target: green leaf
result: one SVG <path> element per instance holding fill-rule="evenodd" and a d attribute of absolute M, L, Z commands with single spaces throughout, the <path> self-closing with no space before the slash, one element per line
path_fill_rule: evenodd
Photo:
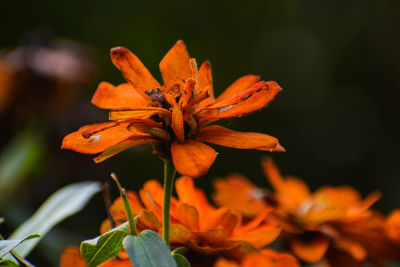
<path fill-rule="evenodd" d="M 161 266 L 166 267 L 178 267 L 174 259 L 171 254 L 170 250 L 160 236 L 156 233 L 152 231 L 148 230 L 143 230 L 140 234 L 135 236 L 131 235 L 126 236 L 123 242 L 127 253 L 131 261 L 135 267 L 157 267 Z"/>
<path fill-rule="evenodd" d="M 12 260 L 0 260 L 0 267 L 16 267 L 20 265 L 16 262 Z"/>
<path fill-rule="evenodd" d="M 0 217 L 0 224 L 1 224 L 5 221 L 3 217 Z"/>
<path fill-rule="evenodd" d="M 41 235 L 34 234 L 34 235 L 25 236 L 25 237 L 17 239 L 1 240 L 0 241 L 0 258 L 4 257 L 6 255 L 12 250 L 20 244 L 26 240 L 33 239 L 33 238 L 37 238 Z"/>
<path fill-rule="evenodd" d="M 99 182 L 86 181 L 84 182 L 77 183 L 66 186 L 52 194 L 41 206 L 35 213 L 35 214 L 22 224 L 9 238 L 12 239 L 19 239 L 35 233 L 39 234 L 42 237 L 26 241 L 14 250 L 16 252 L 22 257 L 26 257 L 32 249 L 36 246 L 43 236 L 49 232 L 56 224 L 68 217 L 76 213 L 82 209 L 93 195 L 101 190 L 101 186 Z M 9 253 L 6 258 L 9 259 L 14 259 Z"/>
<path fill-rule="evenodd" d="M 188 261 L 183 255 L 176 253 L 177 254 L 173 254 L 173 256 L 175 260 L 178 267 L 190 267 L 190 265 Z"/>
<path fill-rule="evenodd" d="M 129 221 L 123 224 L 94 239 L 83 241 L 80 248 L 82 257 L 86 260 L 90 267 L 97 266 L 107 260 L 117 255 L 121 250 L 123 246 L 122 242 L 125 237 L 130 234 Z"/>

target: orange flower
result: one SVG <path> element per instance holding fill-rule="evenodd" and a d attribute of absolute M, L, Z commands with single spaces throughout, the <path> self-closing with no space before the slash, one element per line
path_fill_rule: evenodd
<path fill-rule="evenodd" d="M 240 214 L 224 207 L 218 209 L 210 205 L 202 191 L 194 187 L 193 179 L 186 177 L 181 177 L 175 183 L 178 198 L 171 198 L 171 217 L 170 240 L 172 247 L 184 246 L 189 249 L 189 258 L 198 261 L 210 260 L 217 256 L 224 256 L 232 259 L 239 260 L 249 253 L 253 253 L 269 244 L 277 238 L 281 229 L 263 221 L 269 210 L 263 213 L 247 223 L 243 223 Z M 135 193 L 129 192 L 128 196 L 132 206 L 133 213 L 140 216 L 137 224 L 138 230 L 151 229 L 161 234 L 163 195 L 163 188 L 156 180 L 147 181 L 139 193 L 141 201 Z M 117 198 L 109 210 L 117 226 L 127 220 L 121 198 Z M 110 223 L 108 219 L 102 224 L 101 233 L 110 229 Z"/>
<path fill-rule="evenodd" d="M 258 76 L 250 75 L 242 77 L 229 86 L 219 97 L 214 98 L 210 62 L 204 62 L 198 70 L 195 58 L 190 58 L 183 41 L 178 41 L 164 57 L 159 64 L 164 83 L 162 87 L 137 57 L 128 50 L 122 47 L 112 48 L 111 53 L 111 58 L 116 67 L 120 69 L 127 82 L 116 87 L 106 82 L 101 82 L 91 102 L 98 107 L 111 110 L 109 116 L 111 122 L 84 126 L 77 131 L 66 136 L 63 141 L 62 148 L 74 150 L 81 153 L 92 154 L 102 153 L 93 160 L 100 162 L 128 148 L 147 143 L 153 143 L 157 154 L 166 158 L 171 158 L 179 174 L 198 177 L 206 173 L 216 158 L 217 153 L 210 147 L 201 142 L 207 142 L 219 145 L 241 149 L 255 149 L 267 151 L 285 151 L 276 138 L 265 134 L 233 131 L 220 126 L 204 126 L 220 119 L 237 117 L 257 111 L 269 104 L 281 89 L 277 83 L 261 81 Z"/>
<path fill-rule="evenodd" d="M 271 193 L 256 187 L 242 177 L 235 176 L 222 180 L 217 180 L 215 184 L 217 190 L 214 198 L 219 205 L 227 206 L 238 211 L 252 209 L 253 213 L 245 213 L 249 218 L 272 207 L 276 208 L 268 216 L 268 221 L 273 222 L 282 228 L 292 252 L 303 261 L 311 263 L 319 262 L 325 255 L 333 266 L 348 266 L 344 262 L 360 263 L 368 256 L 375 259 L 399 258 L 400 252 L 386 236 L 385 221 L 382 215 L 375 211 L 369 209 L 381 196 L 377 193 L 373 193 L 363 200 L 361 195 L 353 189 L 347 186 L 329 187 L 323 187 L 312 194 L 307 185 L 301 180 L 291 177 L 283 178 L 271 159 L 265 159 L 263 163 L 264 171 L 275 191 Z M 230 191 L 235 192 L 235 203 L 227 196 Z M 255 210 L 252 203 L 258 203 Z M 234 206 L 239 206 L 236 210 Z"/>
<path fill-rule="evenodd" d="M 60 261 L 60 267 L 87 267 L 90 265 L 88 265 L 80 254 L 79 248 L 73 247 L 67 247 L 63 252 Z M 128 258 L 120 259 L 115 258 L 108 260 L 98 266 L 99 267 L 133 267 L 133 266 Z"/>

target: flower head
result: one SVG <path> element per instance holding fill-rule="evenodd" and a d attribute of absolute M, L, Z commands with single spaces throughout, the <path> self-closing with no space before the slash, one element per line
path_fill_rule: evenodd
<path fill-rule="evenodd" d="M 240 214 L 225 207 L 216 208 L 209 204 L 203 192 L 195 187 L 192 179 L 188 177 L 181 177 L 175 183 L 178 198 L 171 198 L 171 218 L 170 241 L 172 247 L 184 246 L 189 249 L 189 258 L 195 258 L 199 260 L 212 260 L 219 255 L 235 260 L 241 260 L 245 255 L 258 252 L 258 249 L 263 248 L 277 238 L 280 232 L 280 228 L 265 222 L 264 219 L 269 211 L 264 212 L 249 222 L 244 223 Z M 132 192 L 128 194 L 134 215 L 140 215 L 137 225 L 138 230 L 150 229 L 160 233 L 162 222 L 163 188 L 156 180 L 147 181 L 138 195 Z M 110 208 L 110 213 L 116 224 L 121 224 L 127 220 L 125 212 L 121 198 L 118 198 Z M 107 220 L 103 224 L 101 232 L 109 230 L 111 221 Z"/>
<path fill-rule="evenodd" d="M 368 257 L 376 259 L 398 258 L 400 251 L 386 235 L 386 223 L 384 217 L 370 208 L 379 198 L 381 194 L 373 193 L 363 199 L 359 193 L 350 187 L 346 186 L 339 186 L 335 187 L 325 186 L 312 193 L 302 180 L 291 177 L 283 177 L 271 159 L 267 158 L 263 162 L 264 170 L 275 192 L 270 192 L 256 187 L 243 177 L 233 176 L 215 181 L 217 192 L 214 198 L 219 205 L 227 206 L 238 211 L 252 208 L 252 213 L 243 214 L 250 218 L 268 209 L 274 208 L 269 214 L 267 220 L 280 226 L 292 252 L 303 261 L 312 263 L 319 262 L 325 255 L 333 266 L 348 266 L 341 261 L 346 259 L 346 262 L 359 263 Z M 235 201 L 240 203 L 235 203 L 227 195 L 228 191 L 235 191 Z"/>
<path fill-rule="evenodd" d="M 126 48 L 120 47 L 111 49 L 111 57 L 114 64 L 121 71 L 127 82 L 118 86 L 114 86 L 106 82 L 101 82 L 91 102 L 99 108 L 110 109 L 109 118 L 111 122 L 84 126 L 77 131 L 66 136 L 61 147 L 88 154 L 102 153 L 95 158 L 95 162 L 100 162 L 128 148 L 147 143 L 153 143 L 157 154 L 165 158 L 171 158 L 179 174 L 198 177 L 206 173 L 216 158 L 217 153 L 209 146 L 201 142 L 206 142 L 241 149 L 255 149 L 267 151 L 285 151 L 276 138 L 265 134 L 233 131 L 223 127 L 214 125 L 205 126 L 215 121 L 227 118 L 237 117 L 257 111 L 269 104 L 281 89 L 277 83 L 261 81 L 258 76 L 252 75 L 241 77 L 225 90 L 219 97 L 215 98 L 213 88 L 210 62 L 206 61 L 198 68 L 195 59 L 190 57 L 183 42 L 179 40 L 169 51 L 160 62 L 160 68 L 164 84 L 160 84 L 151 74 L 139 59 Z"/>

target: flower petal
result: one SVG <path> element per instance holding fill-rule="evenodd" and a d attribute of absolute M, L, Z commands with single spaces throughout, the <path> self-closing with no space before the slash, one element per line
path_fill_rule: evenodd
<path fill-rule="evenodd" d="M 183 116 L 182 111 L 178 105 L 177 105 L 173 107 L 172 114 L 172 122 L 171 126 L 175 134 L 175 135 L 179 141 L 180 142 L 184 142 L 185 139 L 184 124 Z"/>
<path fill-rule="evenodd" d="M 107 109 L 130 109 L 134 108 L 147 107 L 148 101 L 139 94 L 130 84 L 126 83 L 115 86 L 107 82 L 101 82 L 98 87 L 92 99 L 92 104 L 100 108 Z"/>
<path fill-rule="evenodd" d="M 267 82 L 261 81 L 246 90 L 238 93 L 229 98 L 218 101 L 214 104 L 210 106 L 203 108 L 210 111 L 202 113 L 199 119 L 199 124 L 204 125 L 213 121 L 225 118 L 239 117 L 243 115 L 251 113 L 261 109 L 271 102 L 274 98 L 278 92 L 282 90 L 277 83 L 273 82 Z M 216 110 L 217 112 L 213 111 Z"/>
<path fill-rule="evenodd" d="M 273 161 L 270 157 L 267 157 L 262 160 L 262 165 L 265 176 L 267 177 L 270 183 L 277 193 L 277 197 L 283 206 L 287 207 L 290 209 L 295 209 L 299 207 L 306 199 L 310 198 L 311 193 L 307 185 L 302 181 L 298 179 L 292 178 L 284 179 L 281 174 L 279 170 Z"/>
<path fill-rule="evenodd" d="M 294 254 L 304 261 L 310 263 L 314 263 L 318 261 L 323 257 L 329 246 L 330 242 L 328 238 L 322 234 L 317 232 L 306 233 L 306 236 L 297 236 L 291 239 L 290 245 L 292 250 Z"/>
<path fill-rule="evenodd" d="M 215 100 L 213 88 L 213 82 L 212 78 L 211 65 L 209 61 L 205 61 L 201 66 L 199 70 L 199 89 L 200 93 L 207 90 L 209 96 L 198 105 L 198 109 L 199 109 L 205 106 L 216 103 L 215 102 Z"/>
<path fill-rule="evenodd" d="M 129 123 L 122 123 L 117 125 L 100 131 L 93 134 L 86 138 L 83 136 L 81 129 L 68 135 L 64 137 L 63 142 L 61 148 L 73 150 L 81 153 L 88 154 L 96 154 L 104 151 L 108 148 L 112 146 L 116 145 L 135 135 L 128 130 Z M 96 126 L 95 124 L 90 126 Z"/>
<path fill-rule="evenodd" d="M 123 151 L 133 147 L 145 144 L 158 142 L 159 140 L 150 137 L 144 136 L 142 137 L 134 138 L 130 138 L 127 140 L 119 144 L 112 146 L 108 148 L 93 160 L 97 163 L 98 163 L 103 161 Z"/>
<path fill-rule="evenodd" d="M 60 263 L 60 267 L 68 267 L 72 266 L 77 267 L 85 267 L 87 266 L 85 261 L 80 254 L 79 248 L 71 247 L 67 247 L 63 252 L 61 256 Z"/>
<path fill-rule="evenodd" d="M 223 146 L 235 148 L 240 149 L 255 149 L 262 150 L 275 148 L 278 143 L 278 139 L 274 137 L 265 134 L 249 132 L 238 132 L 225 128 L 221 126 L 213 125 L 204 128 L 200 130 L 196 136 L 197 140 L 203 141 Z"/>
<path fill-rule="evenodd" d="M 261 248 L 269 244 L 275 240 L 279 235 L 281 231 L 281 229 L 273 225 L 263 225 L 261 226 L 256 228 L 252 230 L 242 234 L 231 237 L 230 240 L 237 241 L 243 241 L 247 242 L 251 244 L 255 247 L 257 248 Z"/>
<path fill-rule="evenodd" d="M 254 75 L 247 75 L 238 79 L 225 90 L 222 94 L 217 97 L 216 101 L 219 102 L 225 99 L 227 99 L 238 93 L 243 91 L 249 88 L 255 84 L 260 81 L 260 76 Z"/>
<path fill-rule="evenodd" d="M 150 90 L 162 87 L 159 84 L 144 65 L 136 56 L 127 49 L 122 47 L 117 47 L 112 49 L 110 53 L 112 60 L 114 64 L 122 73 L 125 78 L 142 97 L 147 100 L 150 100 L 150 97 L 144 92 Z"/>
<path fill-rule="evenodd" d="M 188 205 L 184 203 L 179 203 L 176 208 L 176 212 L 175 210 L 177 220 L 191 231 L 199 231 L 199 215 L 197 210 L 195 207 Z"/>
<path fill-rule="evenodd" d="M 171 118 L 171 112 L 166 109 L 162 108 L 154 107 L 144 107 L 142 108 L 132 109 L 128 110 L 112 111 L 109 112 L 109 120 L 119 121 L 123 120 L 127 120 L 131 119 L 148 117 L 155 114 L 160 114 L 167 117 Z"/>
<path fill-rule="evenodd" d="M 256 216 L 267 209 L 269 209 L 263 197 L 262 190 L 258 188 L 243 176 L 235 174 L 223 179 L 218 179 L 214 180 L 213 184 L 215 191 L 213 198 L 214 202 L 219 206 L 224 206 L 240 212 L 244 217 L 248 218 L 252 218 Z"/>
<path fill-rule="evenodd" d="M 185 143 L 173 142 L 171 146 L 171 152 L 174 165 L 178 172 L 182 175 L 186 175 L 195 178 L 199 177 L 205 174 L 211 166 L 215 159 L 217 154 L 211 147 L 200 142 L 192 140 L 186 140 Z"/>
<path fill-rule="evenodd" d="M 179 40 L 168 52 L 161 61 L 159 65 L 161 73 L 163 78 L 164 84 L 168 89 L 173 86 L 176 80 L 185 80 L 191 77 L 190 58 L 185 45 L 183 41 Z"/>

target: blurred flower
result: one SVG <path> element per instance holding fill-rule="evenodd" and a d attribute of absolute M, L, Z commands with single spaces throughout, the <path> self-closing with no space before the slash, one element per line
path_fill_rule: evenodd
<path fill-rule="evenodd" d="M 190 58 L 183 41 L 178 41 L 164 57 L 160 63 L 160 68 L 164 83 L 163 87 L 158 83 L 139 59 L 127 49 L 118 47 L 111 50 L 111 57 L 115 66 L 120 69 L 127 82 L 116 87 L 106 82 L 100 83 L 92 100 L 93 104 L 100 108 L 111 109 L 109 118 L 112 122 L 84 126 L 77 131 L 66 136 L 63 141 L 62 148 L 74 150 L 81 153 L 92 154 L 103 153 L 95 158 L 95 162 L 100 162 L 128 148 L 147 143 L 154 143 L 155 153 L 164 158 L 171 158 L 179 174 L 198 177 L 206 173 L 216 158 L 217 153 L 202 141 L 240 149 L 255 149 L 267 151 L 284 151 L 276 138 L 265 134 L 236 132 L 220 126 L 203 126 L 220 119 L 237 117 L 254 112 L 261 109 L 271 102 L 275 96 L 281 89 L 277 83 L 260 81 L 258 76 L 250 75 L 240 78 L 230 86 L 218 97 L 214 98 L 210 62 L 204 62 L 198 70 L 195 58 Z"/>
<path fill-rule="evenodd" d="M 65 107 L 73 98 L 77 90 L 82 83 L 87 81 L 93 72 L 94 67 L 83 48 L 79 44 L 64 40 L 42 40 L 20 46 L 10 51 L 3 51 L 0 55 L 0 116 L 6 112 L 11 112 L 20 119 L 30 118 L 41 113 L 52 114 L 62 111 Z"/>
<path fill-rule="evenodd" d="M 67 247 L 63 252 L 60 261 L 60 267 L 87 267 L 90 265 L 88 265 L 80 254 L 79 248 L 73 247 Z M 117 258 L 113 258 L 113 259 L 108 260 L 98 266 L 99 267 L 131 267 L 133 266 L 128 258 L 121 259 Z"/>
<path fill-rule="evenodd" d="M 280 228 L 263 221 L 269 210 L 263 213 L 247 223 L 243 223 L 239 213 L 224 207 L 218 209 L 210 205 L 202 191 L 194 187 L 193 180 L 188 177 L 181 177 L 175 183 L 178 198 L 171 198 L 171 216 L 170 241 L 172 247 L 185 246 L 189 251 L 189 258 L 195 257 L 199 261 L 211 260 L 218 256 L 223 256 L 232 260 L 241 260 L 245 255 L 256 252 L 276 239 L 280 232 Z M 128 193 L 134 215 L 140 215 L 137 225 L 138 230 L 150 229 L 160 233 L 162 222 L 163 188 L 156 180 L 149 180 L 139 192 L 140 198 L 133 192 Z M 127 220 L 125 212 L 121 198 L 118 198 L 110 208 L 110 213 L 117 226 Z M 101 228 L 101 233 L 109 230 L 111 226 L 110 220 L 105 220 Z"/>
<path fill-rule="evenodd" d="M 272 207 L 274 208 L 268 215 L 267 220 L 280 226 L 292 252 L 300 259 L 306 262 L 312 263 L 319 262 L 325 255 L 332 266 L 347 266 L 351 263 L 357 266 L 368 257 L 375 261 L 383 259 L 400 259 L 400 250 L 387 238 L 385 220 L 383 216 L 369 208 L 379 199 L 380 194 L 374 192 L 363 200 L 360 194 L 350 187 L 346 186 L 331 187 L 327 186 L 321 188 L 312 194 L 307 185 L 301 180 L 291 177 L 283 178 L 272 160 L 268 158 L 263 161 L 263 168 L 271 184 L 275 191 L 272 193 L 254 186 L 243 177 L 233 176 L 224 179 L 220 179 L 215 182 L 216 192 L 214 198 L 219 205 L 227 206 L 238 211 L 250 209 L 251 213 L 244 213 L 249 219 Z M 235 199 L 229 196 L 226 192 L 234 192 Z"/>
<path fill-rule="evenodd" d="M 390 238 L 399 245 L 400 245 L 400 209 L 396 209 L 390 213 L 387 219 L 387 232 Z"/>

